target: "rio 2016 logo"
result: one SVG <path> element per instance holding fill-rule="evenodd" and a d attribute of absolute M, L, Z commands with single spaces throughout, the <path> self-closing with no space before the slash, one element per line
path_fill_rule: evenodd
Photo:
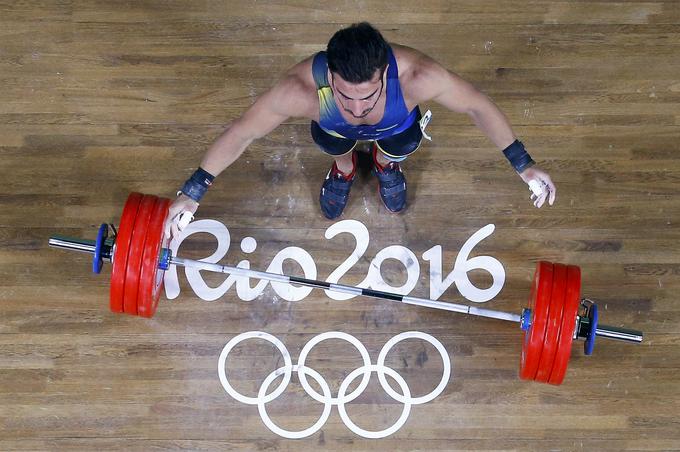
<path fill-rule="evenodd" d="M 505 270 L 498 260 L 490 256 L 470 256 L 472 249 L 480 242 L 491 235 L 496 227 L 492 224 L 488 224 L 477 231 L 464 243 L 455 260 L 452 270 L 444 277 L 441 246 L 437 245 L 424 252 L 421 257 L 429 263 L 430 298 L 436 300 L 454 283 L 463 298 L 475 302 L 485 302 L 494 298 L 502 290 L 505 279 Z M 391 245 L 378 252 L 371 262 L 367 276 L 356 286 L 407 295 L 415 288 L 420 276 L 421 267 L 417 257 L 411 250 L 401 245 Z M 312 291 L 312 287 L 297 287 L 284 283 L 261 280 L 251 287 L 249 277 L 230 275 L 217 287 L 208 286 L 197 269 L 185 266 L 184 271 L 191 287 L 197 296 L 206 301 L 213 301 L 219 298 L 235 285 L 237 295 L 241 300 L 249 301 L 258 297 L 269 283 L 280 297 L 288 301 L 298 301 L 303 299 Z M 342 233 L 348 233 L 354 236 L 356 244 L 353 251 L 324 281 L 336 284 L 364 255 L 369 245 L 369 232 L 365 225 L 355 220 L 343 220 L 332 225 L 325 231 L 325 238 L 329 240 Z M 231 240 L 230 232 L 225 225 L 215 220 L 206 219 L 191 223 L 169 245 L 175 256 L 182 242 L 189 236 L 199 233 L 207 233 L 215 237 L 218 241 L 216 252 L 200 261 L 217 263 L 227 255 Z M 265 271 L 282 274 L 284 260 L 294 260 L 302 269 L 306 279 L 317 279 L 317 266 L 312 256 L 303 248 L 290 246 L 277 253 Z M 381 264 L 388 259 L 395 259 L 401 262 L 406 272 L 406 281 L 401 287 L 394 287 L 385 282 L 381 273 Z M 178 298 L 180 291 L 176 265 L 171 267 L 165 274 L 165 290 L 168 299 Z M 492 276 L 492 285 L 487 288 L 476 287 L 467 276 L 471 270 L 484 270 Z M 247 254 L 254 252 L 258 246 L 254 237 L 244 237 L 241 242 L 241 250 Z M 337 301 L 352 299 L 355 295 L 326 291 L 327 296 Z M 236 267 L 249 269 L 251 263 L 247 260 L 241 260 Z"/>

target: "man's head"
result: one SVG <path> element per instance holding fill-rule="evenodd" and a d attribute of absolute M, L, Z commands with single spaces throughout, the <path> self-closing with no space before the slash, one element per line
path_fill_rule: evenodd
<path fill-rule="evenodd" d="M 327 56 L 328 66 L 331 73 L 331 86 L 338 96 L 345 110 L 357 118 L 364 117 L 375 107 L 384 87 L 384 76 L 388 62 L 388 45 L 378 30 L 366 22 L 362 22 L 336 32 L 329 42 L 327 48 Z"/>
<path fill-rule="evenodd" d="M 350 83 L 356 84 L 369 81 L 374 78 L 376 71 L 382 71 L 388 63 L 388 45 L 378 30 L 373 27 L 368 23 L 362 22 L 337 31 L 330 40 L 327 47 L 327 57 L 329 70 L 339 76 L 344 80 Z"/>

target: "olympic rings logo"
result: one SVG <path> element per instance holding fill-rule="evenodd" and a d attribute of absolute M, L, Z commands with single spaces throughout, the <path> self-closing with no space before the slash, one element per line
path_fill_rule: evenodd
<path fill-rule="evenodd" d="M 451 365 L 448 353 L 440 341 L 428 334 L 416 331 L 405 332 L 395 336 L 386 343 L 381 350 L 376 364 L 372 364 L 367 349 L 360 341 L 350 334 L 333 331 L 320 334 L 311 339 L 302 349 L 297 364 L 293 365 L 290 354 L 283 343 L 273 335 L 258 331 L 251 331 L 237 335 L 225 345 L 218 359 L 218 373 L 221 384 L 229 395 L 240 402 L 250 405 L 257 405 L 259 414 L 263 422 L 272 432 L 289 439 L 298 439 L 307 437 L 318 431 L 327 422 L 333 405 L 337 405 L 339 414 L 345 425 L 357 435 L 367 438 L 384 438 L 396 432 L 406 423 L 412 406 L 426 403 L 432 400 L 442 392 L 448 383 L 451 372 Z M 414 338 L 424 340 L 434 346 L 440 353 L 444 368 L 441 380 L 436 388 L 430 393 L 420 397 L 412 397 L 409 387 L 403 377 L 393 369 L 385 365 L 386 356 L 395 344 L 409 338 Z M 225 366 L 227 358 L 233 348 L 243 341 L 254 338 L 263 339 L 273 344 L 282 354 L 285 365 L 273 371 L 264 379 L 256 397 L 248 397 L 235 390 L 229 383 Z M 291 431 L 283 429 L 276 425 L 267 414 L 266 405 L 281 395 L 290 381 L 293 370 L 296 371 L 300 382 L 306 393 L 315 400 L 325 405 L 319 420 L 309 428 L 299 431 Z M 391 427 L 378 431 L 368 431 L 356 425 L 347 414 L 345 405 L 360 396 L 368 385 L 372 372 L 376 372 L 382 388 L 395 400 L 404 404 L 401 415 Z M 342 382 L 339 388 L 337 397 L 333 397 L 328 383 L 317 371 L 305 365 L 307 357 L 314 346 L 327 339 L 339 339 L 349 342 L 359 351 L 363 360 L 363 365 L 350 373 Z M 268 388 L 279 375 L 283 375 L 282 381 L 274 391 L 267 395 Z M 400 387 L 401 395 L 393 389 L 385 377 L 385 373 L 394 379 Z M 346 394 L 351 383 L 361 375 L 362 381 L 352 393 Z M 309 385 L 308 376 L 316 381 L 324 394 L 319 394 Z"/>

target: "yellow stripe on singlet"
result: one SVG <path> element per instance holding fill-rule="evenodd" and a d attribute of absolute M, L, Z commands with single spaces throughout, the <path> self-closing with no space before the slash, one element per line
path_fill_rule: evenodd
<path fill-rule="evenodd" d="M 324 87 L 320 87 L 317 91 L 319 100 L 319 115 L 320 113 L 319 123 L 322 123 L 323 118 L 331 116 L 331 111 L 334 106 L 334 99 L 332 89 L 328 86 Z M 325 132 L 335 137 L 340 138 L 347 138 L 342 135 L 332 130 L 328 130 L 324 128 L 322 128 Z"/>

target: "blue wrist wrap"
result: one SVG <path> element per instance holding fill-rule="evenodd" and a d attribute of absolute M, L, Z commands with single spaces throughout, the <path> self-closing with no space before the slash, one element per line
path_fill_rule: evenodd
<path fill-rule="evenodd" d="M 516 140 L 503 151 L 504 154 L 516 171 L 520 173 L 525 169 L 535 163 L 526 150 L 523 144 L 518 140 Z"/>
<path fill-rule="evenodd" d="M 199 167 L 185 183 L 180 191 L 190 198 L 197 202 L 199 202 L 213 182 L 215 177 L 203 169 Z"/>

